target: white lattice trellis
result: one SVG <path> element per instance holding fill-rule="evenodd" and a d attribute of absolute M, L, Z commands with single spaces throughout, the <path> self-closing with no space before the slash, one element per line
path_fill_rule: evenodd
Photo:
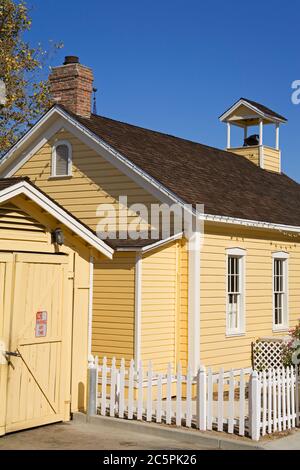
<path fill-rule="evenodd" d="M 285 344 L 283 341 L 269 340 L 258 340 L 252 344 L 252 365 L 253 369 L 258 370 L 267 370 L 283 366 L 283 355 L 285 348 Z"/>

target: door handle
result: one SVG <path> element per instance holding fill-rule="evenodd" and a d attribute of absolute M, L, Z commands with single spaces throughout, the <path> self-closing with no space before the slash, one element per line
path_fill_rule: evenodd
<path fill-rule="evenodd" d="M 18 352 L 16 352 L 6 351 L 5 355 L 7 356 L 20 357 L 21 357 L 20 353 Z"/>

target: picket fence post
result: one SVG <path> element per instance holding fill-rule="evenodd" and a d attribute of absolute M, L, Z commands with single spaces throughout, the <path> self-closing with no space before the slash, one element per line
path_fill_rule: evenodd
<path fill-rule="evenodd" d="M 93 358 L 92 360 L 89 360 L 88 369 L 88 399 L 87 414 L 88 418 L 92 416 L 97 414 L 97 401 L 98 379 L 98 362 L 97 358 Z"/>
<path fill-rule="evenodd" d="M 198 371 L 197 378 L 197 426 L 199 430 L 204 431 L 208 428 L 206 426 L 207 416 L 207 407 L 206 384 L 206 369 L 202 365 Z"/>
<path fill-rule="evenodd" d="M 249 384 L 250 388 L 249 393 L 249 415 L 250 429 L 250 433 L 252 440 L 259 441 L 260 435 L 261 413 L 261 391 L 260 382 L 257 371 L 254 370 L 251 375 Z"/>

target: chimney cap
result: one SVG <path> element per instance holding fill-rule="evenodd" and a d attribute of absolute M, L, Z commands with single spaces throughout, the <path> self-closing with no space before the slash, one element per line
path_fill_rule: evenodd
<path fill-rule="evenodd" d="M 79 62 L 79 57 L 77 56 L 66 56 L 63 65 L 74 64 L 78 64 Z"/>

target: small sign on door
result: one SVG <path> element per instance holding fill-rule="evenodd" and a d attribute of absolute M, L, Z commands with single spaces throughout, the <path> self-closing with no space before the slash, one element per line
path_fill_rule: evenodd
<path fill-rule="evenodd" d="M 36 320 L 35 333 L 35 337 L 45 337 L 47 334 L 47 311 L 38 311 L 36 314 Z"/>

